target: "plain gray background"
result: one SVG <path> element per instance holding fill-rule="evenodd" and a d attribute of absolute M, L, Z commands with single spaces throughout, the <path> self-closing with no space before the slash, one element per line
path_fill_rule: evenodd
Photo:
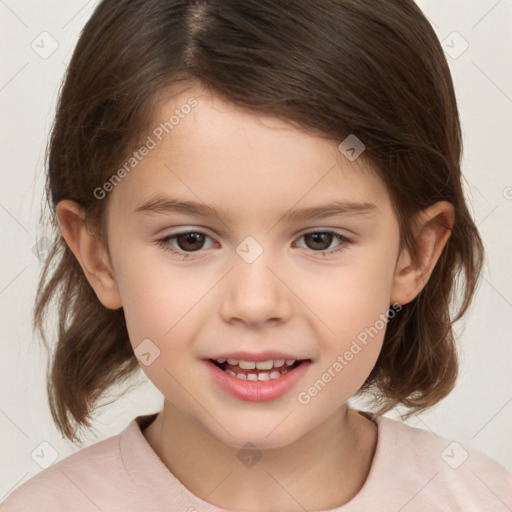
<path fill-rule="evenodd" d="M 512 179 L 510 149 L 512 142 L 512 0 L 417 0 L 443 42 L 455 83 L 464 135 L 464 170 L 467 181 L 467 194 L 487 250 L 487 263 L 475 301 L 464 322 L 456 325 L 460 335 L 461 373 L 456 390 L 438 406 L 427 412 L 409 419 L 407 423 L 480 450 L 499 461 L 512 473 L 512 446 L 509 440 L 512 424 L 512 273 L 510 264 L 512 221 Z M 45 355 L 31 330 L 32 307 L 41 265 L 35 249 L 36 239 L 45 237 L 39 225 L 44 177 L 43 172 L 44 152 L 54 113 L 59 86 L 80 31 L 96 5 L 96 1 L 28 1 L 0 0 L 0 28 L 2 36 L 3 58 L 0 74 L 0 97 L 2 141 L 1 166 L 3 185 L 0 191 L 0 219 L 2 243 L 0 275 L 1 347 L 0 373 L 1 377 L 0 416 L 1 441 L 0 499 L 55 460 L 60 460 L 80 448 L 63 440 L 53 424 L 47 403 L 44 371 L 46 363 Z M 118 433 L 136 416 L 159 411 L 163 397 L 141 372 L 139 388 L 105 409 L 97 418 L 84 446 Z M 398 417 L 398 411 L 388 416 Z"/>

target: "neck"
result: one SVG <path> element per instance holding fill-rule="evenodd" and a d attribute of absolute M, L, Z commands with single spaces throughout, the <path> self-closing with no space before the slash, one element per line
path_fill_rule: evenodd
<path fill-rule="evenodd" d="M 360 490 L 368 476 L 377 441 L 377 426 L 372 422 L 344 405 L 324 422 L 294 442 L 284 447 L 254 452 L 259 459 L 243 459 L 239 448 L 226 445 L 165 400 L 164 409 L 143 432 L 149 444 L 177 479 L 196 496 L 218 507 L 230 510 L 258 511 L 262 510 L 283 511 L 323 510 L 338 507 L 350 501 Z"/>

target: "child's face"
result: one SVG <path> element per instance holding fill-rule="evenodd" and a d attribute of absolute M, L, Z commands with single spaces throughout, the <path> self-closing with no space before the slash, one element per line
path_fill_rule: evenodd
<path fill-rule="evenodd" d="M 143 342 L 149 366 L 141 365 L 148 377 L 172 404 L 226 444 L 241 447 L 249 440 L 262 448 L 283 446 L 296 440 L 332 416 L 365 381 L 379 356 L 385 330 L 383 319 L 393 301 L 393 284 L 399 249 L 398 226 L 385 185 L 358 160 L 350 162 L 336 149 L 338 143 L 312 136 L 276 120 L 244 112 L 195 87 L 165 103 L 153 127 L 171 118 L 177 108 L 181 114 L 173 130 L 160 141 L 150 132 L 155 145 L 108 196 L 108 237 L 111 260 L 133 349 Z M 218 385 L 206 360 L 238 351 L 252 352 L 275 351 L 310 361 L 301 370 L 301 377 L 277 397 L 261 401 L 234 396 Z M 135 211 L 156 196 L 184 202 L 191 201 L 216 208 L 220 217 L 167 210 Z M 373 204 L 368 210 L 323 217 L 287 218 L 292 211 L 323 206 L 334 201 Z M 202 234 L 179 237 L 165 243 L 180 254 L 169 253 L 157 240 L 183 231 Z M 330 235 L 303 236 L 312 232 L 329 231 L 350 239 L 349 243 Z M 181 109 L 192 95 L 198 103 L 186 116 Z"/>

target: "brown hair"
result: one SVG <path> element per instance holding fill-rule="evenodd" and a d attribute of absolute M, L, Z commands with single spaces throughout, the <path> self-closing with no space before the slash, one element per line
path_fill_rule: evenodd
<path fill-rule="evenodd" d="M 465 313 L 473 296 L 483 261 L 483 245 L 465 202 L 460 165 L 462 146 L 458 113 L 451 75 L 442 48 L 430 24 L 412 0 L 297 0 L 102 0 L 87 23 L 76 46 L 62 88 L 47 155 L 48 174 L 47 193 L 55 239 L 39 283 L 33 322 L 48 348 L 44 325 L 51 301 L 57 300 L 59 318 L 57 341 L 49 366 L 47 385 L 50 407 L 55 423 L 66 437 L 78 442 L 77 428 L 87 426 L 98 399 L 114 384 L 124 381 L 140 367 L 129 342 L 123 310 L 109 310 L 101 304 L 59 231 L 54 206 L 62 199 L 72 199 L 84 207 L 90 227 L 105 244 L 104 214 L 108 199 L 98 201 L 92 191 L 103 185 L 147 133 L 162 92 L 178 81 L 191 80 L 210 88 L 216 94 L 245 109 L 278 117 L 304 130 L 340 142 L 353 133 L 367 146 L 363 156 L 387 186 L 400 224 L 401 246 L 415 253 L 410 218 L 435 202 L 443 199 L 454 204 L 456 220 L 449 239 L 426 287 L 388 323 L 381 354 L 362 391 L 373 390 L 380 413 L 402 403 L 414 412 L 434 405 L 451 391 L 457 375 L 457 356 L 452 324 Z M 456 293 L 460 300 L 457 308 L 451 312 Z"/>

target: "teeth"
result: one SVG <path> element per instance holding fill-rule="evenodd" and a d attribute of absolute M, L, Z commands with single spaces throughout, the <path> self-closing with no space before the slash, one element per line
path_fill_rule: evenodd
<path fill-rule="evenodd" d="M 255 361 L 239 360 L 232 358 L 219 358 L 215 360 L 220 364 L 221 364 L 227 361 L 227 364 L 233 366 L 237 366 L 241 369 L 246 370 L 258 370 L 258 373 L 246 373 L 240 372 L 236 373 L 229 368 L 225 368 L 224 371 L 228 374 L 242 380 L 259 381 L 265 381 L 277 379 L 289 371 L 289 367 L 293 365 L 297 360 L 293 359 L 284 360 L 284 359 L 261 361 Z"/>
<path fill-rule="evenodd" d="M 253 361 L 249 361 L 241 360 L 238 362 L 238 366 L 242 369 L 255 369 L 256 366 L 260 364 L 261 363 L 256 363 Z"/>
<path fill-rule="evenodd" d="M 247 374 L 241 373 L 236 374 L 228 368 L 224 370 L 226 373 L 239 379 L 246 380 L 255 381 L 259 380 L 262 381 L 273 380 L 278 378 L 290 371 L 286 368 L 281 371 L 266 372 L 264 371 L 257 373 L 251 373 Z"/>
<path fill-rule="evenodd" d="M 242 369 L 250 370 L 255 368 L 259 370 L 270 370 L 273 368 L 280 368 L 286 363 L 287 366 L 291 366 L 297 361 L 293 359 L 286 360 L 282 359 L 274 360 L 261 361 L 255 362 L 256 361 L 239 360 L 232 358 L 228 358 L 227 363 L 234 366 L 238 365 Z M 227 361 L 225 358 L 220 358 L 215 360 L 221 364 Z"/>
<path fill-rule="evenodd" d="M 270 370 L 273 366 L 273 360 L 270 360 L 266 361 L 262 361 L 256 362 L 256 368 L 260 370 Z"/>

